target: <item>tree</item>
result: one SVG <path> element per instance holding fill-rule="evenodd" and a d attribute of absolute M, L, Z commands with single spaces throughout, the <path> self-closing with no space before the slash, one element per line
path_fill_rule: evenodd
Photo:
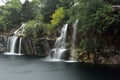
<path fill-rule="evenodd" d="M 1 7 L 1 12 L 0 19 L 1 17 L 0 22 L 1 28 L 2 26 L 4 30 L 11 29 L 14 27 L 18 26 L 20 23 L 20 11 L 22 6 L 20 1 L 18 0 L 13 0 L 6 2 L 6 4 L 2 6 Z"/>
<path fill-rule="evenodd" d="M 60 5 L 61 4 L 60 0 L 44 0 L 44 7 L 42 8 L 43 20 L 44 23 L 50 23 L 51 19 L 52 19 L 51 16 L 54 12 Z"/>
<path fill-rule="evenodd" d="M 104 0 L 104 1 L 114 5 L 116 4 L 120 4 L 120 0 Z"/>
<path fill-rule="evenodd" d="M 29 20 L 30 20 L 34 19 L 37 13 L 38 5 L 37 7 L 36 3 L 32 2 L 30 2 L 27 0 L 26 0 L 24 4 L 22 4 L 21 15 L 21 21 L 26 22 Z"/>
<path fill-rule="evenodd" d="M 62 19 L 63 20 L 65 16 L 65 12 L 63 8 L 64 7 L 61 7 L 56 10 L 55 9 L 55 13 L 52 15 L 52 19 L 51 22 L 52 26 L 56 26 L 57 25 L 60 23 L 61 23 Z"/>

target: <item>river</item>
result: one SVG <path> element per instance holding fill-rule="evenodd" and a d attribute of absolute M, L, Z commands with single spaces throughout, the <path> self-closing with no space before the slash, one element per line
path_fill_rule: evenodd
<path fill-rule="evenodd" d="M 120 80 L 120 67 L 118 66 L 109 66 L 93 64 L 87 64 L 75 62 L 74 63 L 70 62 L 54 62 L 47 60 L 46 60 L 42 58 L 30 56 L 25 56 L 11 55 L 4 55 L 0 54 L 0 80 Z"/>

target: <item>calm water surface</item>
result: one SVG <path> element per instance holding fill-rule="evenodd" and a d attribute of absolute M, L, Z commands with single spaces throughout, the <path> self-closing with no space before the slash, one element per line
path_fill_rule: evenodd
<path fill-rule="evenodd" d="M 23 56 L 14 56 L 2 55 L 1 53 L 0 58 L 0 80 L 120 80 L 120 67 L 118 66 L 113 66 L 97 65 L 85 64 L 81 63 L 77 63 L 59 62 L 50 62 L 43 59 L 37 57 Z"/>

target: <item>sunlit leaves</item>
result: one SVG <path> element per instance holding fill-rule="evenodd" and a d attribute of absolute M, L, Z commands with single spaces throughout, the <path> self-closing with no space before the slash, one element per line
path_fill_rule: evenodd
<path fill-rule="evenodd" d="M 59 8 L 58 8 L 52 16 L 51 24 L 54 26 L 55 26 L 62 21 L 62 20 L 65 16 L 65 13 L 63 8 L 61 7 Z"/>
<path fill-rule="evenodd" d="M 6 8 L 9 9 L 15 9 L 19 11 L 21 10 L 22 5 L 20 1 L 21 0 L 10 0 L 12 1 L 8 1 L 6 4 Z"/>

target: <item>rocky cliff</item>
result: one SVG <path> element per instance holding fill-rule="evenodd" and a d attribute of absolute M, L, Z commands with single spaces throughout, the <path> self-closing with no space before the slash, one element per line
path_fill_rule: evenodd
<path fill-rule="evenodd" d="M 7 42 L 7 38 L 3 35 L 0 35 L 0 52 L 5 52 L 7 47 L 6 46 Z"/>

